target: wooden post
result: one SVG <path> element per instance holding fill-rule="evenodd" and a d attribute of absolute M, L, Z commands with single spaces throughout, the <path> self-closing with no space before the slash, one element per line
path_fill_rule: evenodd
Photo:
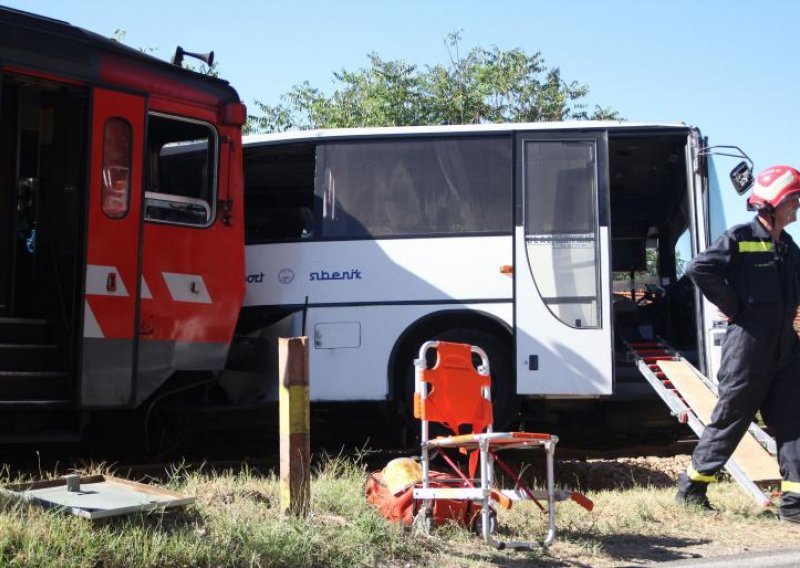
<path fill-rule="evenodd" d="M 279 410 L 280 454 L 280 491 L 281 511 L 286 514 L 305 515 L 308 511 L 310 496 L 310 411 L 307 337 L 279 338 Z"/>

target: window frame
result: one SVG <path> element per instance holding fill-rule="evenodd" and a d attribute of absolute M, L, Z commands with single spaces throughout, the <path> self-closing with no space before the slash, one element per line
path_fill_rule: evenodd
<path fill-rule="evenodd" d="M 566 135 L 562 133 L 555 133 L 550 136 L 526 136 L 520 139 L 521 149 L 520 159 L 521 163 L 520 193 L 522 214 L 519 220 L 523 231 L 526 249 L 525 253 L 528 263 L 528 271 L 543 303 L 554 318 L 562 324 L 573 329 L 603 329 L 602 268 L 602 257 L 600 229 L 604 224 L 604 203 L 607 198 L 603 191 L 602 173 L 603 161 L 606 160 L 601 137 L 576 135 Z M 552 143 L 581 144 L 588 143 L 592 150 L 594 164 L 591 191 L 592 209 L 591 213 L 593 226 L 591 231 L 578 233 L 554 231 L 548 233 L 534 234 L 530 231 L 530 196 L 531 189 L 528 178 L 530 166 L 528 159 L 527 149 L 530 144 L 554 144 Z M 561 241 L 590 242 L 594 244 L 594 302 L 596 306 L 596 321 L 594 325 L 576 325 L 562 318 L 552 307 L 555 304 L 584 304 L 584 296 L 543 296 L 541 285 L 534 270 L 535 262 L 528 247 L 529 239 L 547 241 L 554 243 Z"/>
<path fill-rule="evenodd" d="M 209 144 L 213 150 L 208 157 L 213 159 L 212 167 L 209 169 L 211 177 L 210 183 L 209 202 L 204 199 L 148 190 L 145 186 L 144 197 L 143 218 L 145 222 L 178 226 L 183 226 L 198 229 L 205 229 L 212 226 L 216 222 L 219 182 L 220 137 L 215 124 L 204 120 L 151 110 L 147 112 L 148 124 L 148 134 L 145 141 L 147 170 L 146 181 L 150 183 L 150 150 L 149 125 L 151 117 L 153 117 L 198 125 L 206 127 L 211 134 L 209 138 Z M 204 224 L 175 221 L 167 219 L 159 219 L 148 217 L 148 199 L 186 205 L 201 205 L 206 210 L 207 220 Z"/>

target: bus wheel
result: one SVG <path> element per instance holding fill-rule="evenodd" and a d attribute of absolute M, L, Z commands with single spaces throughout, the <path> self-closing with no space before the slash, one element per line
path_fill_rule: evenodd
<path fill-rule="evenodd" d="M 456 328 L 446 330 L 416 342 L 415 347 L 410 347 L 399 360 L 402 367 L 398 368 L 398 379 L 400 383 L 396 392 L 401 396 L 400 409 L 408 419 L 413 421 L 414 370 L 413 361 L 418 355 L 418 349 L 424 341 L 432 339 L 475 345 L 483 349 L 488 357 L 492 379 L 492 397 L 494 417 L 494 429 L 500 431 L 511 425 L 518 412 L 519 402 L 514 390 L 512 363 L 512 350 L 510 344 L 510 338 L 505 341 L 493 334 L 477 329 Z M 429 353 L 429 366 L 434 364 L 434 353 Z M 473 355 L 475 364 L 479 364 L 479 356 Z"/>

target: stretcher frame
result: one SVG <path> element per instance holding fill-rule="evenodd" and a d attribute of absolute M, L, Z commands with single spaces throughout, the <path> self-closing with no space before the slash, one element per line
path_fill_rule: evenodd
<path fill-rule="evenodd" d="M 421 486 L 413 489 L 413 498 L 422 501 L 420 512 L 426 531 L 432 527 L 433 502 L 437 499 L 460 499 L 473 501 L 481 503 L 479 534 L 489 544 L 498 548 L 531 548 L 535 546 L 547 547 L 554 541 L 557 533 L 555 502 L 572 499 L 591 511 L 593 503 L 578 492 L 556 491 L 554 481 L 554 458 L 558 437 L 554 435 L 528 432 L 494 432 L 490 422 L 485 432 L 430 438 L 430 421 L 423 416 L 421 420 L 421 451 L 422 479 Z M 548 532 L 541 542 L 531 541 L 500 541 L 493 536 L 495 526 L 494 513 L 491 505 L 493 501 L 508 509 L 512 501 L 532 500 L 548 515 Z M 546 488 L 542 490 L 531 490 L 498 455 L 501 450 L 543 449 L 546 455 Z M 478 452 L 480 476 L 476 479 L 469 479 L 444 453 L 440 454 L 460 478 L 454 480 L 454 485 L 446 487 L 431 487 L 430 462 L 434 454 L 447 449 L 456 449 L 463 452 Z M 415 361 L 415 392 L 422 405 L 431 391 L 421 377 L 427 368 L 426 355 L 429 350 L 439 347 L 439 341 L 427 341 L 420 347 L 419 356 Z M 515 482 L 515 489 L 497 490 L 494 465 L 500 466 Z M 485 351 L 476 346 L 470 346 L 470 352 L 476 354 L 482 360 L 476 372 L 483 377 L 490 377 L 489 361 Z M 491 402 L 491 386 L 482 387 L 481 397 Z M 547 509 L 542 505 L 542 501 L 547 502 Z"/>

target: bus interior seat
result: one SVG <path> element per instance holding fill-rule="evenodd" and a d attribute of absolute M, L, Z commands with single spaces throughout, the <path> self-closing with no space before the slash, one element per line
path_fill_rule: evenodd
<path fill-rule="evenodd" d="M 259 209 L 257 213 L 251 216 L 259 222 L 248 224 L 246 231 L 246 240 L 248 244 L 254 244 L 273 241 L 309 239 L 314 233 L 314 215 L 309 207 L 271 207 Z"/>

